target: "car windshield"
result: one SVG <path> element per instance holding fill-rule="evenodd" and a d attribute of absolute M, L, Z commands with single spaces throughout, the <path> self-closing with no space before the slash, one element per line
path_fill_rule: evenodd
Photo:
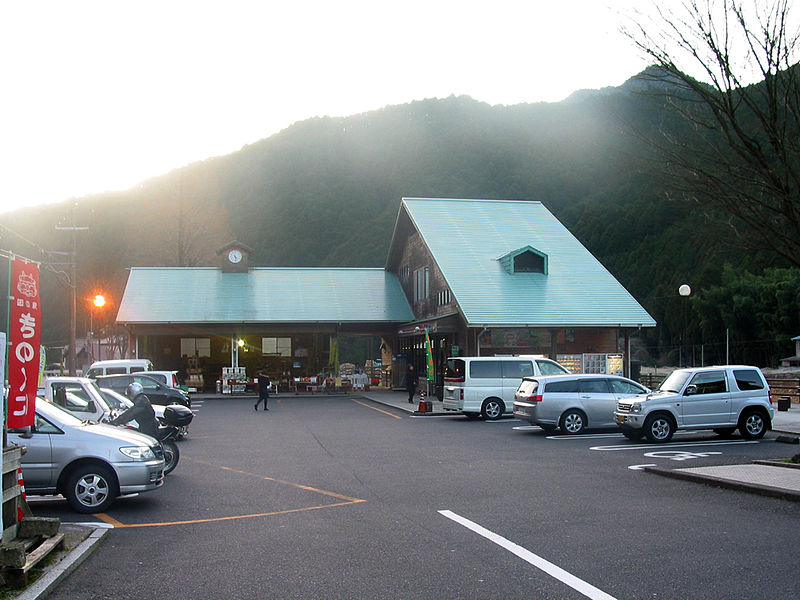
<path fill-rule="evenodd" d="M 49 402 L 42 398 L 37 398 L 37 410 L 41 411 L 43 415 L 48 419 L 62 425 L 66 425 L 75 427 L 81 425 L 83 421 L 68 410 L 57 405 Z"/>
<path fill-rule="evenodd" d="M 124 402 L 124 397 L 109 389 L 102 389 L 100 390 L 106 402 L 112 410 L 121 409 L 127 408 L 128 405 Z"/>
<path fill-rule="evenodd" d="M 662 382 L 657 391 L 662 392 L 671 392 L 678 393 L 683 387 L 691 374 L 689 372 L 681 371 L 675 371 Z"/>

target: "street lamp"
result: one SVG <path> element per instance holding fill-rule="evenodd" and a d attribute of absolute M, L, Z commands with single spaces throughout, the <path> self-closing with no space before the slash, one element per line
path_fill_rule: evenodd
<path fill-rule="evenodd" d="M 101 294 L 96 294 L 94 297 L 89 299 L 92 303 L 92 307 L 90 311 L 90 332 L 92 341 L 94 337 L 93 324 L 93 318 L 95 310 L 105 306 L 106 302 L 105 296 Z M 90 340 L 90 352 L 93 363 L 94 361 L 94 353 L 93 342 Z M 98 339 L 98 358 L 103 358 L 100 356 L 101 352 L 100 341 Z"/>
<path fill-rule="evenodd" d="M 685 305 L 682 310 L 683 316 L 683 321 L 681 335 L 681 343 L 679 349 L 679 367 L 682 367 L 682 351 L 684 331 L 688 326 L 686 314 L 687 311 Z M 683 284 L 679 286 L 678 292 L 681 297 L 689 297 L 692 292 L 691 286 L 687 284 Z"/>

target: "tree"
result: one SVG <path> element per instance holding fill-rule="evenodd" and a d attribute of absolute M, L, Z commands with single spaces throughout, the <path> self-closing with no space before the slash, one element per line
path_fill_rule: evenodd
<path fill-rule="evenodd" d="M 683 197 L 707 208 L 706 215 L 727 221 L 740 243 L 754 248 L 767 248 L 800 267 L 800 83 L 796 61 L 800 49 L 798 31 L 791 18 L 789 0 L 681 0 L 678 9 L 656 7 L 650 18 L 638 13 L 623 32 L 656 65 L 645 72 L 644 79 L 678 112 L 685 127 L 679 132 L 662 130 L 659 139 L 651 140 L 668 170 L 675 177 L 676 189 Z"/>

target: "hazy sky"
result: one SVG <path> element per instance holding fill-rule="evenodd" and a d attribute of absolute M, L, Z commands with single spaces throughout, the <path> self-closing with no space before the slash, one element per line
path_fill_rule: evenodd
<path fill-rule="evenodd" d="M 646 62 L 618 32 L 622 13 L 643 0 L 495 0 L 488 2 L 437 0 L 369 1 L 248 0 L 10 1 L 0 6 L 0 66 L 4 91 L 0 96 L 0 212 L 25 205 L 59 201 L 101 191 L 126 189 L 141 181 L 204 158 L 225 154 L 278 132 L 297 121 L 316 116 L 344 116 L 420 99 L 464 94 L 493 105 L 561 100 L 577 89 L 617 86 L 644 68 Z"/>

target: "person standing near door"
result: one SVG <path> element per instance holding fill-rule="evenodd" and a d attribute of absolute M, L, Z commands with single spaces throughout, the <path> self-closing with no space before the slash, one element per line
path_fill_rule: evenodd
<path fill-rule="evenodd" d="M 417 387 L 419 382 L 417 374 L 413 364 L 409 364 L 407 372 L 405 377 L 406 381 L 406 389 L 408 392 L 408 403 L 413 403 L 413 398 L 416 392 Z"/>

